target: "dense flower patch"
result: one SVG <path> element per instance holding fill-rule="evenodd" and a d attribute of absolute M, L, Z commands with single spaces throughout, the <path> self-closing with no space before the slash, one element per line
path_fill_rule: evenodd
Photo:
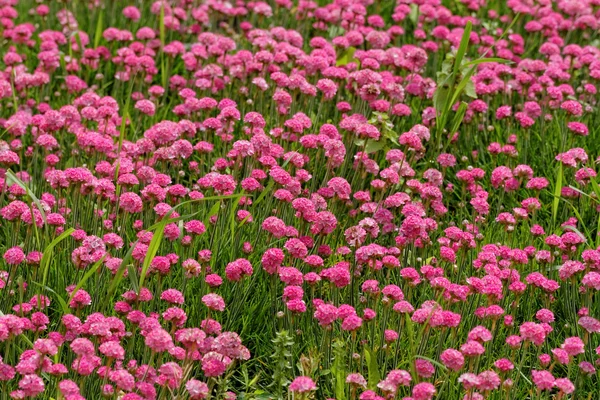
<path fill-rule="evenodd" d="M 600 2 L 596 0 L 509 0 L 505 2 L 413 0 L 136 1 L 0 1 L 0 385 L 4 397 L 58 399 L 404 399 L 598 399 L 600 356 L 600 191 L 595 167 L 600 150 L 597 85 L 600 78 Z"/>

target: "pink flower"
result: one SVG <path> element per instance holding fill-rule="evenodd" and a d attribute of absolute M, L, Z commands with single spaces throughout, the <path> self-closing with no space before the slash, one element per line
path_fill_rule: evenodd
<path fill-rule="evenodd" d="M 207 377 L 215 377 L 220 376 L 224 373 L 231 361 L 228 357 L 222 355 L 215 352 L 209 352 L 203 356 L 202 361 L 202 369 L 204 373 Z"/>
<path fill-rule="evenodd" d="M 21 263 L 25 260 L 25 255 L 23 251 L 20 247 L 12 247 L 5 252 L 3 257 L 5 261 L 8 265 L 17 265 Z"/>
<path fill-rule="evenodd" d="M 18 385 L 21 390 L 22 390 L 24 395 L 28 397 L 35 397 L 43 392 L 45 388 L 44 382 L 43 382 L 42 378 L 34 374 L 29 374 L 24 376 L 19 382 Z"/>
<path fill-rule="evenodd" d="M 465 361 L 462 353 L 454 349 L 446 349 L 441 353 L 440 358 L 442 362 L 446 367 L 455 371 L 462 369 Z"/>
<path fill-rule="evenodd" d="M 124 359 L 125 351 L 121 345 L 117 342 L 113 341 L 109 341 L 104 343 L 99 346 L 99 352 L 108 357 L 114 359 L 120 360 Z"/>
<path fill-rule="evenodd" d="M 221 311 L 221 312 L 225 310 L 225 303 L 222 297 L 218 295 L 213 293 L 208 293 L 210 294 L 205 295 L 202 297 L 202 301 L 209 309 L 217 311 Z"/>
<path fill-rule="evenodd" d="M 153 116 L 155 113 L 156 108 L 154 103 L 152 101 L 148 100 L 138 100 L 135 105 L 134 108 L 138 110 L 144 114 L 151 116 Z"/>
<path fill-rule="evenodd" d="M 145 344 L 155 352 L 162 352 L 167 351 L 173 347 L 172 337 L 168 332 L 160 328 L 154 329 L 146 335 Z"/>
<path fill-rule="evenodd" d="M 357 373 L 351 373 L 346 377 L 346 381 L 345 382 L 352 385 L 361 387 L 366 388 L 367 386 L 367 382 L 366 380 L 361 374 Z"/>
<path fill-rule="evenodd" d="M 519 327 L 521 339 L 530 341 L 536 345 L 541 345 L 544 341 L 546 337 L 546 333 L 543 327 L 539 324 L 531 322 L 525 322 Z"/>
<path fill-rule="evenodd" d="M 179 291 L 175 289 L 167 289 L 161 293 L 161 300 L 164 300 L 172 304 L 178 304 L 180 305 L 184 303 L 184 298 L 183 294 Z"/>
<path fill-rule="evenodd" d="M 478 389 L 483 392 L 494 390 L 498 388 L 502 382 L 501 379 L 496 372 L 492 371 L 482 371 L 477 377 L 479 382 Z"/>
<path fill-rule="evenodd" d="M 416 400 L 431 400 L 435 394 L 436 390 L 434 386 L 430 383 L 426 382 L 421 382 L 413 387 L 412 392 L 413 398 Z"/>
<path fill-rule="evenodd" d="M 550 372 L 543 370 L 532 370 L 532 379 L 534 383 L 539 390 L 551 390 L 554 386 L 555 379 Z"/>
<path fill-rule="evenodd" d="M 209 394 L 209 388 L 207 384 L 203 382 L 199 381 L 195 379 L 191 379 L 184 385 L 189 395 L 191 400 L 199 400 L 207 398 Z"/>
<path fill-rule="evenodd" d="M 435 368 L 432 363 L 426 360 L 421 359 L 417 359 L 415 362 L 417 374 L 421 377 L 424 378 L 428 378 L 434 375 L 435 373 Z"/>
<path fill-rule="evenodd" d="M 295 393 L 305 393 L 316 390 L 317 387 L 313 380 L 309 377 L 304 376 L 300 376 L 295 378 L 289 386 L 289 390 Z"/>
<path fill-rule="evenodd" d="M 342 325 L 342 329 L 348 331 L 355 331 L 359 329 L 362 325 L 362 319 L 356 315 L 350 315 L 344 319 Z"/>
<path fill-rule="evenodd" d="M 129 213 L 137 213 L 142 211 L 143 205 L 141 198 L 137 194 L 130 192 L 126 192 L 121 195 L 119 204 L 122 209 Z"/>
<path fill-rule="evenodd" d="M 334 322 L 337 318 L 337 309 L 335 306 L 328 304 L 321 304 L 316 307 L 316 312 L 315 310 L 314 316 L 319 322 L 320 326 L 325 326 L 329 325 Z"/>
<path fill-rule="evenodd" d="M 249 276 L 253 274 L 253 269 L 251 264 L 247 259 L 241 258 L 227 264 L 225 269 L 225 273 L 228 279 L 232 281 L 236 282 L 240 280 L 245 276 Z"/>
<path fill-rule="evenodd" d="M 559 391 L 565 394 L 570 394 L 574 392 L 575 388 L 574 384 L 567 378 L 559 378 L 554 381 L 555 388 L 556 386 L 559 390 Z"/>
<path fill-rule="evenodd" d="M 565 339 L 564 343 L 560 347 L 565 350 L 570 356 L 575 356 L 581 354 L 585 352 L 585 345 L 582 340 L 578 337 L 570 337 Z"/>

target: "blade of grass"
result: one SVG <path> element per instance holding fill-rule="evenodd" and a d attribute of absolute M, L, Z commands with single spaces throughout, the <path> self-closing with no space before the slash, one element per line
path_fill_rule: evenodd
<path fill-rule="evenodd" d="M 55 295 L 57 300 L 61 306 L 64 315 L 65 314 L 70 314 L 70 311 L 66 301 L 65 302 L 64 298 L 51 288 L 47 286 L 40 284 L 36 282 L 32 282 L 36 285 L 42 288 L 50 293 Z"/>
<path fill-rule="evenodd" d="M 139 293 L 139 288 L 138 283 L 137 272 L 135 266 L 131 264 L 128 264 L 127 267 L 128 276 L 132 285 L 133 290 L 137 293 Z"/>
<path fill-rule="evenodd" d="M 597 182 L 596 179 L 592 178 L 590 181 L 592 188 L 596 196 L 596 200 L 600 202 L 600 186 Z"/>
<path fill-rule="evenodd" d="M 372 390 L 376 389 L 376 387 L 380 380 L 379 365 L 378 367 L 377 358 L 375 352 L 370 350 L 369 346 L 365 346 L 364 350 L 365 360 L 367 365 L 368 377 L 368 388 Z"/>
<path fill-rule="evenodd" d="M 52 258 L 54 248 L 61 242 L 70 236 L 75 230 L 74 228 L 69 228 L 59 236 L 56 238 L 44 249 L 41 261 L 40 262 L 40 267 L 42 271 L 42 286 L 46 286 L 50 265 L 50 261 Z"/>
<path fill-rule="evenodd" d="M 94 48 L 96 48 L 99 46 L 101 38 L 102 38 L 103 25 L 104 13 L 104 9 L 100 8 L 100 9 L 96 26 L 94 40 Z"/>
<path fill-rule="evenodd" d="M 463 59 L 466 53 L 470 38 L 470 34 L 472 29 L 472 25 L 471 21 L 467 21 L 459 46 L 456 53 L 455 60 L 453 68 L 453 73 L 455 77 L 457 75 Z"/>
<path fill-rule="evenodd" d="M 438 367 L 443 370 L 447 370 L 447 367 L 439 362 L 433 359 L 421 355 L 417 355 L 416 358 L 422 359 L 428 361 Z"/>
<path fill-rule="evenodd" d="M 257 207 L 272 190 L 274 186 L 274 181 L 271 180 L 267 185 L 253 204 L 253 209 Z"/>
<path fill-rule="evenodd" d="M 554 193 L 554 197 L 552 205 L 552 218 L 553 224 L 556 224 L 557 215 L 558 211 L 558 206 L 559 206 L 562 189 L 562 185 L 563 173 L 562 164 L 560 164 L 558 172 L 555 183 Z"/>
<path fill-rule="evenodd" d="M 19 179 L 10 169 L 6 171 L 6 175 L 11 181 L 15 183 L 23 189 L 25 190 L 28 196 L 36 205 L 43 219 L 44 223 L 46 223 L 46 215 L 40 201 L 30 188 L 20 179 Z M 7 184 L 8 186 L 8 181 Z"/>
<path fill-rule="evenodd" d="M 488 58 L 481 58 L 467 62 L 462 65 L 465 67 L 474 66 L 485 63 L 492 63 L 492 62 L 505 64 L 510 63 L 511 63 L 511 61 L 506 59 L 495 57 L 490 57 Z"/>
<path fill-rule="evenodd" d="M 236 198 L 242 196 L 242 194 L 233 194 L 235 195 L 215 196 L 209 196 L 201 199 L 191 200 L 180 203 L 171 209 L 163 219 L 149 227 L 146 231 L 154 231 L 159 230 L 163 235 L 166 224 L 189 218 L 190 217 L 200 212 L 200 211 L 189 215 L 185 215 L 177 218 L 169 218 L 172 212 L 185 205 L 198 202 L 216 200 L 220 200 Z M 122 280 L 127 269 L 129 272 L 129 266 L 132 256 L 133 249 L 138 242 L 136 241 L 129 249 L 111 283 L 108 290 L 105 305 L 109 302 Z M 142 284 L 145 279 L 147 272 L 143 267 L 139 280 L 140 283 L 132 284 L 132 287 L 137 288 L 138 292 L 142 288 Z M 144 266 L 146 263 L 149 252 L 144 260 Z M 130 279 L 134 279 L 135 275 L 130 275 Z M 154 235 L 152 240 L 155 240 Z M 148 264 L 151 260 L 151 257 L 148 262 Z M 150 245 L 148 251 L 150 251 Z"/>
<path fill-rule="evenodd" d="M 221 206 L 221 203 L 215 203 L 211 208 L 208 213 L 203 222 L 205 226 L 208 226 L 209 225 L 209 221 L 211 217 L 217 215 L 219 210 Z"/>
<path fill-rule="evenodd" d="M 70 304 L 78 290 L 82 288 L 89 278 L 94 275 L 98 269 L 102 264 L 107 255 L 105 254 L 102 258 L 95 263 L 86 273 L 82 278 L 77 284 L 74 290 L 72 291 L 67 303 L 67 305 Z"/>
<path fill-rule="evenodd" d="M 165 63 L 165 59 L 163 50 L 165 45 L 166 38 L 165 25 L 165 12 L 164 5 L 165 4 L 161 5 L 159 20 L 159 33 L 161 45 L 160 51 L 161 63 L 161 81 L 163 88 L 167 89 L 168 72 Z"/>
<path fill-rule="evenodd" d="M 168 218 L 164 218 L 155 229 L 154 233 L 149 245 L 143 262 L 139 280 L 139 284 L 138 286 L 140 290 L 144 287 L 144 282 L 146 277 L 152 260 L 157 253 L 160 246 L 162 242 L 164 235 L 164 229 L 168 222 Z"/>
<path fill-rule="evenodd" d="M 113 278 L 109 287 L 107 291 L 107 295 L 105 299 L 105 306 L 109 303 L 113 295 L 117 288 L 120 284 L 123 278 L 125 272 L 132 257 L 132 253 L 138 241 L 131 245 L 126 255 L 123 259 L 119 268 Z"/>

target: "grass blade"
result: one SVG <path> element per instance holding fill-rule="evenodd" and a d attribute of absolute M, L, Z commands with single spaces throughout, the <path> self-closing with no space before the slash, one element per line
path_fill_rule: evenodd
<path fill-rule="evenodd" d="M 140 290 L 144 287 L 143 285 L 149 269 L 152 260 L 157 253 L 160 246 L 162 242 L 164 235 L 164 229 L 168 222 L 168 218 L 164 218 L 159 224 L 154 232 L 153 236 L 150 243 L 145 257 L 143 263 L 138 286 Z"/>
<path fill-rule="evenodd" d="M 104 9 L 100 9 L 96 26 L 94 40 L 94 48 L 96 48 L 99 46 L 101 38 L 102 38 L 103 26 L 104 13 Z"/>
<path fill-rule="evenodd" d="M 462 61 L 466 53 L 469 42 L 472 29 L 472 25 L 471 21 L 467 21 L 463 34 L 461 41 L 457 50 L 453 69 L 453 73 L 455 76 L 457 75 L 462 63 Z"/>
<path fill-rule="evenodd" d="M 554 197 L 552 205 L 552 218 L 553 224 L 556 224 L 557 215 L 562 191 L 563 169 L 562 164 L 560 164 L 555 184 L 554 193 Z"/>
<path fill-rule="evenodd" d="M 70 314 L 70 310 L 67 303 L 62 296 L 61 296 L 55 291 L 49 287 L 38 283 L 36 282 L 32 282 L 36 285 L 42 288 L 50 293 L 55 295 L 57 300 L 61 306 L 64 315 L 65 314 Z"/>
<path fill-rule="evenodd" d="M 39 211 L 42 216 L 44 223 L 46 223 L 46 215 L 40 201 L 30 188 L 20 179 L 19 179 L 10 169 L 6 171 L 6 175 L 11 181 L 15 183 L 27 192 L 28 197 L 35 203 Z M 7 187 L 9 184 L 7 181 Z"/>
<path fill-rule="evenodd" d="M 125 273 L 125 271 L 128 267 L 128 264 L 132 257 L 132 254 L 136 244 L 137 244 L 137 240 L 133 245 L 131 245 L 129 250 L 126 255 L 123 259 L 122 262 L 113 278 L 109 287 L 107 291 L 107 295 L 105 299 L 105 307 L 110 301 L 114 293 L 121 282 Z"/>
<path fill-rule="evenodd" d="M 376 387 L 380 380 L 380 376 L 379 367 L 377 361 L 376 353 L 369 348 L 370 347 L 365 346 L 365 360 L 367 365 L 368 377 L 368 388 L 372 390 L 376 389 Z"/>
<path fill-rule="evenodd" d="M 104 256 L 91 267 L 77 284 L 75 288 L 72 292 L 68 300 L 67 304 L 70 304 L 73 298 L 79 289 L 83 288 L 82 287 L 89 279 L 98 269 L 102 264 L 106 257 L 106 253 Z"/>
<path fill-rule="evenodd" d="M 70 236 L 75 230 L 74 228 L 69 228 L 59 236 L 56 238 L 44 249 L 41 261 L 40 262 L 40 267 L 42 271 L 42 286 L 46 286 L 50 265 L 50 260 L 51 260 L 54 248 L 61 242 Z"/>

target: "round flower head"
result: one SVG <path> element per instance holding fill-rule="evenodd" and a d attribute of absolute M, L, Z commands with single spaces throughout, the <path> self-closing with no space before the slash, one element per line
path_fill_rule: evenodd
<path fill-rule="evenodd" d="M 316 390 L 317 387 L 313 380 L 309 377 L 301 376 L 294 379 L 290 385 L 289 390 L 295 393 L 305 393 Z"/>

